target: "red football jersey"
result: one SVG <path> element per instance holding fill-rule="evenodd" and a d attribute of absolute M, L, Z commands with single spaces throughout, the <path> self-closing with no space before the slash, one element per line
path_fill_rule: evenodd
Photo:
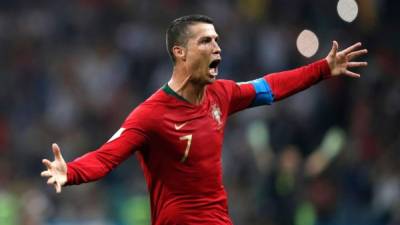
<path fill-rule="evenodd" d="M 226 80 L 218 80 L 207 86 L 201 104 L 195 105 L 188 102 L 171 90 L 167 85 L 158 91 L 134 110 L 128 117 L 118 132 L 105 144 L 97 150 L 89 153 L 67 164 L 68 168 L 67 173 L 68 178 L 67 185 L 76 184 L 97 180 L 104 176 L 132 154 L 136 152 L 145 176 L 150 194 L 152 225 L 198 225 L 202 224 L 225 225 L 232 224 L 228 214 L 227 197 L 222 181 L 222 174 L 221 155 L 224 130 L 228 116 L 249 106 L 261 94 L 261 103 L 266 99 L 279 100 L 304 89 L 329 76 L 330 71 L 326 60 L 321 60 L 312 64 L 289 71 L 272 74 L 264 77 L 264 82 L 267 87 L 260 87 L 260 82 L 240 84 Z M 265 93 L 270 93 L 272 98 L 262 98 Z"/>
<path fill-rule="evenodd" d="M 222 182 L 222 172 L 221 155 L 224 131 L 228 115 L 245 108 L 249 106 L 255 95 L 255 90 L 251 84 L 237 85 L 234 81 L 219 80 L 207 86 L 201 105 L 194 105 L 180 98 L 167 86 L 161 89 L 140 105 L 130 114 L 120 130 L 111 140 L 102 147 L 103 151 L 98 151 L 95 160 L 110 162 L 110 158 L 114 163 L 103 165 L 99 165 L 89 160 L 76 160 L 68 164 L 69 183 L 77 183 L 86 182 L 100 178 L 136 150 L 140 152 L 137 155 L 144 172 L 150 194 L 151 202 L 152 223 L 156 225 L 167 224 L 231 224 L 227 207 L 227 197 Z M 99 166 L 97 178 L 93 176 L 93 166 Z M 119 151 L 111 151 L 116 148 L 117 143 Z M 110 168 L 100 168 L 104 166 Z"/>

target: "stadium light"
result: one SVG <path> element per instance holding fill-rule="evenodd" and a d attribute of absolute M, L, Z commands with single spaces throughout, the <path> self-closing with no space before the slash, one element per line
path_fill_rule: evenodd
<path fill-rule="evenodd" d="M 319 42 L 318 38 L 315 33 L 309 30 L 305 29 L 299 35 L 296 42 L 297 48 L 298 50 L 303 56 L 308 57 L 308 58 L 313 56 L 317 51 L 319 47 Z"/>
<path fill-rule="evenodd" d="M 339 0 L 337 6 L 337 11 L 340 18 L 345 21 L 349 23 L 355 20 L 358 14 L 358 5 L 356 1 L 354 0 Z"/>

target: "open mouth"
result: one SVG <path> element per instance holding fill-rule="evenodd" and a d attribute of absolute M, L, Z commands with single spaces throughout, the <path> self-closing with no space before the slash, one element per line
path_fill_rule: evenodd
<path fill-rule="evenodd" d="M 209 69 L 210 75 L 215 76 L 219 75 L 218 74 L 218 65 L 220 64 L 221 60 L 222 59 L 216 59 L 212 61 L 209 65 Z"/>

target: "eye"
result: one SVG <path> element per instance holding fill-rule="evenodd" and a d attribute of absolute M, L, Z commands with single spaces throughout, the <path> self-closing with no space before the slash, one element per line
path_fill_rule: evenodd
<path fill-rule="evenodd" d="M 211 38 L 209 37 L 205 37 L 201 39 L 200 42 L 201 43 L 205 44 L 211 42 Z"/>

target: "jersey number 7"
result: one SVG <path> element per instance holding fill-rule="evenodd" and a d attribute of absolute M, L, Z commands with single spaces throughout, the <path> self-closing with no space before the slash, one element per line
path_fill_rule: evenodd
<path fill-rule="evenodd" d="M 188 156 L 191 145 L 192 139 L 192 134 L 188 134 L 190 135 L 186 135 L 179 138 L 181 140 L 187 140 L 187 145 L 185 150 L 184 155 L 181 160 L 180 162 L 182 163 L 185 162 Z"/>

